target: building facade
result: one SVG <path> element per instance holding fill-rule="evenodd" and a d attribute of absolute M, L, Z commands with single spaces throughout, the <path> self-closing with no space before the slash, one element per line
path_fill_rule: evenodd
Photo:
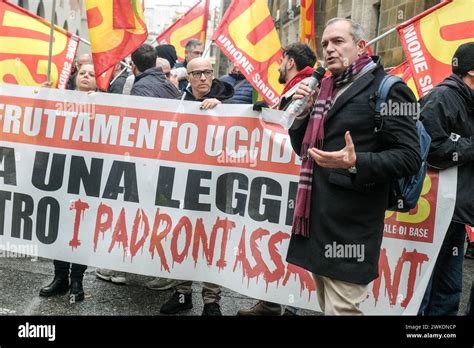
<path fill-rule="evenodd" d="M 315 0 L 315 28 L 318 59 L 322 59 L 321 38 L 325 23 L 330 19 L 336 17 L 351 18 L 361 23 L 369 40 L 378 36 L 440 2 L 440 0 Z M 268 0 L 268 4 L 283 47 L 289 43 L 299 41 L 300 32 L 300 0 Z M 84 0 L 57 0 L 54 15 L 54 23 L 87 40 L 89 40 Z M 149 42 L 189 9 L 189 5 L 183 6 L 180 1 L 172 4 L 167 0 L 153 2 L 145 8 L 145 15 L 150 35 Z M 382 57 L 384 67 L 392 67 L 401 63 L 405 58 L 398 35 L 395 31 L 373 45 L 374 52 Z M 14 3 L 37 15 L 50 20 L 53 0 L 9 0 Z M 209 18 L 209 27 L 208 38 L 210 38 L 214 29 L 230 4 L 232 0 L 219 0 L 219 6 L 212 9 Z M 209 52 L 216 69 L 216 75 L 220 76 L 227 73 L 229 69 L 229 61 L 214 45 Z M 90 52 L 90 47 L 81 42 L 78 53 Z"/>
<path fill-rule="evenodd" d="M 54 12 L 54 23 L 72 33 L 88 41 L 89 37 L 85 7 L 85 0 L 57 0 Z M 50 21 L 52 16 L 52 10 L 53 0 L 11 0 L 9 1 L 27 10 L 32 13 L 44 18 Z M 90 52 L 90 47 L 87 45 L 81 42 L 78 49 L 78 54 Z"/>
<path fill-rule="evenodd" d="M 149 35 L 149 40 L 153 41 L 156 37 L 162 33 L 188 11 L 190 7 L 184 5 L 178 1 L 175 3 L 170 4 L 170 0 L 159 0 L 161 1 L 149 2 L 145 2 L 145 9 L 144 13 Z"/>
<path fill-rule="evenodd" d="M 315 0 L 315 28 L 318 59 L 322 59 L 321 39 L 325 23 L 332 18 L 337 17 L 348 18 L 356 20 L 364 27 L 367 38 L 371 40 L 440 2 L 440 0 Z M 300 0 L 268 0 L 269 7 L 277 29 L 279 33 L 281 42 L 283 47 L 292 42 L 299 41 L 300 9 Z M 398 35 L 395 31 L 373 45 L 374 53 L 381 56 L 384 67 L 393 67 L 403 62 L 405 58 Z"/>
<path fill-rule="evenodd" d="M 315 6 L 315 29 L 318 60 L 323 60 L 322 49 L 320 44 L 325 23 L 335 17 L 349 18 L 358 21 L 364 28 L 368 40 L 375 38 L 431 7 L 441 2 L 440 0 L 314 0 Z M 289 44 L 300 40 L 300 0 L 268 0 L 268 5 L 283 47 Z M 397 66 L 406 59 L 397 32 L 394 32 L 373 44 L 374 54 L 381 56 L 383 65 L 387 68 Z M 220 75 L 227 72 L 230 64 L 227 58 L 216 49 L 216 68 Z M 224 14 L 231 1 L 227 0 L 220 0 L 220 15 Z"/>

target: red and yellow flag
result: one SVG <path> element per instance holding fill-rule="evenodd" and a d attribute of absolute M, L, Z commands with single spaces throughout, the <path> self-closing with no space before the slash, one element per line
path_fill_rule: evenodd
<path fill-rule="evenodd" d="M 301 0 L 300 5 L 301 3 L 300 14 L 300 35 L 301 33 L 300 41 L 309 45 L 313 50 L 316 54 L 315 24 L 314 19 L 314 0 Z"/>
<path fill-rule="evenodd" d="M 136 50 L 147 38 L 148 34 L 146 26 L 141 2 L 137 0 L 86 0 L 86 6 L 88 23 L 92 54 L 98 87 L 103 90 L 106 90 L 110 82 L 112 74 L 108 71 L 124 58 Z"/>
<path fill-rule="evenodd" d="M 47 71 L 49 51 L 50 23 L 44 19 L 29 12 L 20 7 L 4 1 L 0 1 L 0 83 L 8 83 L 32 86 L 38 86 L 47 80 Z M 53 35 L 53 46 L 51 66 L 51 78 L 52 86 L 62 89 L 66 88 L 73 65 L 78 45 L 78 37 L 56 26 Z"/>
<path fill-rule="evenodd" d="M 424 96 L 436 85 L 451 74 L 451 62 L 456 49 L 462 44 L 474 41 L 474 13 L 472 0 L 446 0 L 397 27 L 404 51 L 407 57 L 419 95 Z"/>
<path fill-rule="evenodd" d="M 466 230 L 469 240 L 471 243 L 474 242 L 474 227 L 472 227 L 468 225 L 466 225 Z"/>
<path fill-rule="evenodd" d="M 399 65 L 388 72 L 389 74 L 401 77 L 403 80 L 412 91 L 414 94 L 417 100 L 419 99 L 419 95 L 416 87 L 412 72 L 411 73 L 411 68 L 407 61 L 405 61 Z"/>
<path fill-rule="evenodd" d="M 96 83 L 99 89 L 104 90 L 102 91 L 107 91 L 107 90 L 112 80 L 115 67 L 116 66 L 112 66 L 100 75 L 96 75 Z"/>
<path fill-rule="evenodd" d="M 170 27 L 158 36 L 156 40 L 158 44 L 170 44 L 174 46 L 179 60 L 185 60 L 185 46 L 188 41 L 192 39 L 197 39 L 205 44 L 209 10 L 209 0 L 201 0 L 195 5 Z"/>
<path fill-rule="evenodd" d="M 275 28 L 266 0 L 255 0 L 243 1 L 233 0 L 215 32 L 213 38 L 217 45 L 230 60 L 239 64 L 242 72 L 248 80 L 270 105 L 275 105 L 279 103 L 279 98 L 284 87 L 278 81 L 279 73 L 278 69 L 282 56 L 282 49 L 278 34 Z"/>

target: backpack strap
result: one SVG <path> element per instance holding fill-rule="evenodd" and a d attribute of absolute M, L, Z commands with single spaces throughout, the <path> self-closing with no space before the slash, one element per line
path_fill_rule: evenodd
<path fill-rule="evenodd" d="M 383 116 L 381 115 L 381 111 L 383 107 L 387 102 L 390 91 L 393 86 L 398 83 L 404 83 L 403 79 L 397 76 L 388 74 L 389 75 L 385 75 L 380 84 L 378 90 L 376 94 L 375 111 L 375 133 L 379 132 L 382 128 L 383 124 Z"/>

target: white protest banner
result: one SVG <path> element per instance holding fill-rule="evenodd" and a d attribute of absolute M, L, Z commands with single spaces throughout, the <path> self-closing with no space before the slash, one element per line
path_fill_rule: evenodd
<path fill-rule="evenodd" d="M 386 211 L 384 235 L 379 262 L 379 277 L 369 285 L 369 299 L 361 305 L 362 310 L 368 313 L 381 314 L 395 314 L 416 315 L 432 272 L 440 249 L 453 215 L 456 196 L 457 174 L 457 167 L 439 172 L 429 169 L 426 175 L 421 195 L 416 208 L 407 213 Z"/>
<path fill-rule="evenodd" d="M 96 93 L 91 94 L 0 84 L 0 247 L 17 245 L 36 246 L 39 256 L 146 275 L 211 282 L 252 297 L 294 306 L 318 310 L 315 286 L 309 272 L 285 262 L 291 227 L 299 170 L 299 160 L 292 150 L 288 136 L 282 128 L 261 122 L 249 105 L 220 105 L 210 111 L 199 110 L 199 103 Z M 439 175 L 434 171 L 427 178 L 418 210 L 405 214 L 388 214 L 380 264 L 382 278 L 369 286 L 370 296 L 363 304 L 365 312 L 371 314 L 415 314 L 454 209 L 452 187 L 456 185 L 455 173 L 445 171 Z"/>

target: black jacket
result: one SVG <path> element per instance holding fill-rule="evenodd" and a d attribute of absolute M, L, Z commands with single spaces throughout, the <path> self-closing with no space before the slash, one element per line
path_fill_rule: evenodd
<path fill-rule="evenodd" d="M 180 94 L 176 87 L 170 82 L 166 79 L 163 73 L 161 68 L 155 68 L 151 68 L 136 76 L 135 79 L 134 84 L 131 91 L 131 95 L 150 97 L 164 98 L 173 99 L 179 98 Z"/>
<path fill-rule="evenodd" d="M 129 74 L 126 70 L 122 72 L 121 73 L 109 86 L 107 92 L 110 93 L 119 94 L 123 94 L 123 88 Z"/>
<path fill-rule="evenodd" d="M 76 90 L 76 83 L 77 71 L 78 70 L 74 69 L 74 72 L 72 72 L 68 81 L 66 89 L 69 90 Z"/>
<path fill-rule="evenodd" d="M 421 114 L 424 126 L 432 138 L 432 141 L 428 158 L 428 163 L 436 168 L 444 169 L 458 165 L 457 197 L 453 221 L 464 223 L 474 226 L 474 90 L 470 89 L 457 75 L 451 75 L 437 86 L 427 95 L 421 99 Z"/>
<path fill-rule="evenodd" d="M 351 174 L 345 169 L 336 169 L 322 168 L 315 163 L 312 182 L 312 199 L 310 221 L 310 238 L 292 235 L 287 256 L 287 261 L 319 275 L 352 283 L 367 284 L 378 277 L 378 263 L 384 227 L 384 217 L 388 202 L 389 183 L 391 179 L 413 175 L 418 171 L 421 165 L 420 146 L 413 115 L 402 115 L 384 119 L 382 131 L 375 133 L 374 107 L 368 102 L 377 90 L 382 78 L 386 75 L 382 66 L 378 65 L 375 69 L 366 73 L 359 78 L 339 96 L 329 111 L 324 126 L 325 135 L 323 151 L 338 151 L 345 147 L 345 131 L 350 131 L 355 147 L 357 158 L 356 162 L 357 174 Z M 416 102 L 414 95 L 405 84 L 398 84 L 392 88 L 389 98 L 393 102 Z M 338 246 L 363 249 L 362 257 L 347 257 L 352 255 L 347 254 L 343 258 L 325 254 L 334 247 L 334 242 Z M 294 150 L 299 156 L 307 121 L 297 129 L 289 131 Z"/>
<path fill-rule="evenodd" d="M 232 98 L 234 94 L 234 90 L 232 86 L 225 82 L 221 81 L 217 79 L 213 79 L 211 87 L 210 92 L 200 99 L 196 99 L 193 95 L 191 85 L 189 88 L 185 89 L 184 93 L 186 94 L 184 100 L 193 101 L 202 101 L 206 99 L 215 98 L 224 103 L 228 102 L 228 99 Z"/>

